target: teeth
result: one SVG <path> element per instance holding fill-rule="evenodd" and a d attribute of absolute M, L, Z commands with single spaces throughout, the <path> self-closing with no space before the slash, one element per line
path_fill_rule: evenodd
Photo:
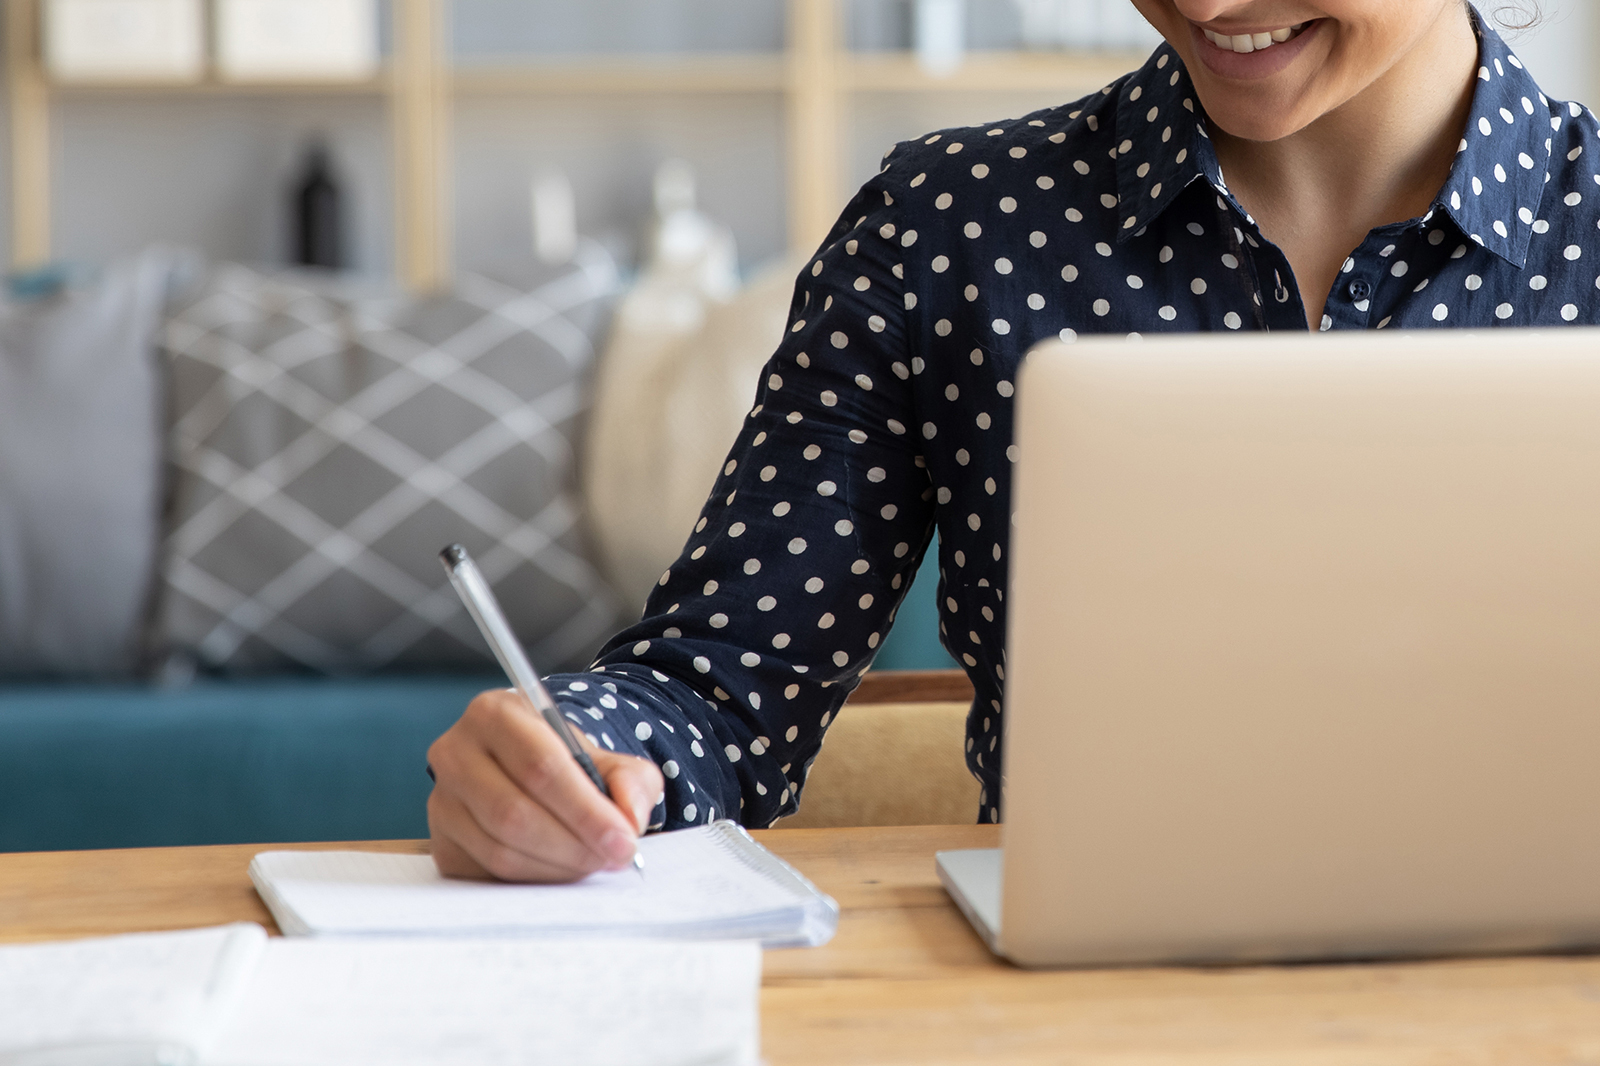
<path fill-rule="evenodd" d="M 1227 35 L 1219 34 L 1207 29 L 1202 30 L 1207 40 L 1220 49 L 1243 54 L 1267 49 L 1276 44 L 1290 40 L 1302 30 L 1305 23 L 1253 34 Z"/>

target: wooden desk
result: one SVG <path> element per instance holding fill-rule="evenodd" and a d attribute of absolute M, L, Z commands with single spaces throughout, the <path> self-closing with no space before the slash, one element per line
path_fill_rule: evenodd
<path fill-rule="evenodd" d="M 1600 959 L 1586 957 L 1245 969 L 1028 973 L 994 961 L 944 894 L 933 872 L 932 854 L 937 848 L 993 846 L 993 827 L 918 827 L 898 829 L 776 830 L 756 835 L 838 899 L 844 909 L 837 938 L 825 948 L 767 953 L 762 998 L 763 1051 L 771 1064 L 1071 1064 L 1075 1066 L 1500 1066 L 1600 1064 Z M 0 856 L 0 940 L 42 939 L 253 920 L 272 924 L 245 876 L 253 846 Z M 385 850 L 423 851 L 417 841 L 364 845 Z"/>

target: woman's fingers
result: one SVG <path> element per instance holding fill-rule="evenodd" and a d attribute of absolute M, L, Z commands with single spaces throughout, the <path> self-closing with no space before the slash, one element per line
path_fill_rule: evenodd
<path fill-rule="evenodd" d="M 482 749 L 469 749 L 461 754 L 460 770 L 464 781 L 470 781 L 472 787 L 457 791 L 453 798 L 461 803 L 477 827 L 495 844 L 514 851 L 535 855 L 542 864 L 568 872 L 568 877 L 578 877 L 610 865 L 608 857 L 598 853 L 506 775 L 491 753 Z"/>
<path fill-rule="evenodd" d="M 659 768 L 651 761 L 617 753 L 597 750 L 590 746 L 593 759 L 611 791 L 614 805 L 632 814 L 638 833 L 643 834 L 650 823 L 650 817 L 663 793 L 664 779 Z"/>
<path fill-rule="evenodd" d="M 577 839 L 589 846 L 606 866 L 620 866 L 631 861 L 639 833 L 630 812 L 626 813 L 598 790 L 551 727 L 540 718 L 515 693 L 504 692 L 479 714 L 480 736 L 486 750 L 516 785 L 558 820 Z M 580 744 L 584 741 L 581 729 L 577 731 Z"/>
<path fill-rule="evenodd" d="M 570 869 L 504 845 L 485 832 L 460 800 L 446 793 L 436 792 L 429 802 L 429 817 L 432 834 L 432 853 L 440 872 L 449 877 L 547 883 L 575 880 L 592 871 Z"/>
<path fill-rule="evenodd" d="M 459 721 L 428 750 L 437 783 L 429 804 L 430 830 L 440 871 L 450 876 L 493 876 L 509 880 L 573 880 L 600 868 L 620 868 L 633 859 L 639 835 L 661 790 L 659 771 L 648 761 L 604 751 L 592 752 L 618 802 L 609 801 L 585 774 L 555 732 L 513 692 L 498 690 L 477 696 Z"/>

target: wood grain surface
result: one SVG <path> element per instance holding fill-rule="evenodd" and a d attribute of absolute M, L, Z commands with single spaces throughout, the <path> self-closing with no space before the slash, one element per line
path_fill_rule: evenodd
<path fill-rule="evenodd" d="M 1057 972 L 1024 972 L 992 958 L 939 886 L 932 866 L 935 849 L 995 846 L 995 826 L 775 830 L 755 835 L 840 901 L 839 935 L 825 948 L 767 952 L 762 997 L 763 1053 L 772 1066 L 873 1063 L 1140 1066 L 1574 1066 L 1600 1064 L 1600 958 L 1563 957 L 1319 966 Z M 234 920 L 271 922 L 249 884 L 245 869 L 257 846 L 0 855 L 0 940 L 28 940 L 214 924 Z M 418 853 L 423 842 L 381 842 L 360 847 Z"/>

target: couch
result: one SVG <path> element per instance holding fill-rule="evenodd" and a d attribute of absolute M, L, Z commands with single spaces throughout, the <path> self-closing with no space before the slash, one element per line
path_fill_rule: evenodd
<path fill-rule="evenodd" d="M 82 290 L 0 307 L 0 851 L 425 836 L 425 749 L 480 689 L 503 683 L 445 586 L 432 554 L 445 540 L 463 540 L 480 556 L 541 666 L 579 665 L 627 611 L 608 583 L 576 490 L 586 382 L 619 284 L 610 262 L 592 245 L 563 270 L 520 266 L 461 280 L 456 291 L 421 303 L 349 292 L 329 279 L 271 275 L 159 251 L 113 268 Z M 941 821 L 975 808 L 959 758 L 961 707 L 948 699 L 934 712 L 890 701 L 883 712 L 850 716 L 817 773 L 861 780 L 861 752 L 884 749 L 883 736 L 953 739 L 933 788 L 869 819 Z M 900 668 L 950 665 L 937 643 L 932 576 L 922 576 L 879 663 Z M 439 435 L 462 393 L 477 401 L 467 429 Z M 831 824 L 863 808 L 853 799 L 806 812 Z M 297 482 L 283 468 L 313 438 L 321 442 Z M 396 388 L 422 411 L 396 423 Z M 461 447 L 488 438 L 499 451 Z M 316 482 L 319 463 L 339 475 Z"/>

